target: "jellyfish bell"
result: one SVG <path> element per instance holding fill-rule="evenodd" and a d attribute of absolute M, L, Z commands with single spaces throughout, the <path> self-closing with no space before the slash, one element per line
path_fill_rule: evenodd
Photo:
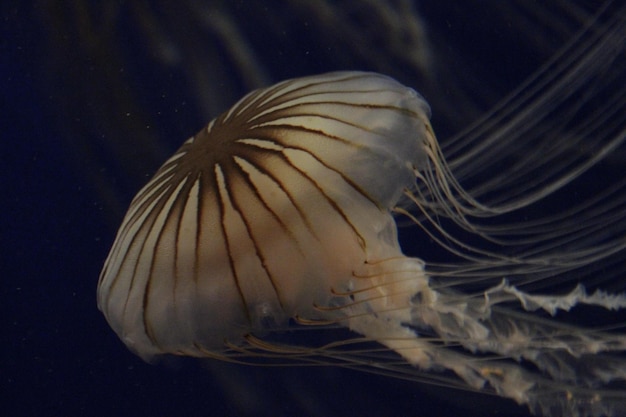
<path fill-rule="evenodd" d="M 341 312 L 319 309 L 343 298 L 336 294 L 361 289 L 360 281 L 353 278 L 355 266 L 372 260 L 402 257 L 390 209 L 413 180 L 413 165 L 425 156 L 418 139 L 426 134 L 428 106 L 415 92 L 386 77 L 367 73 L 336 73 L 285 82 L 269 89 L 253 92 L 186 142 L 133 200 L 102 274 L 99 287 L 99 304 L 113 328 L 132 349 L 145 358 L 165 353 L 205 356 L 204 352 L 223 349 L 225 340 L 234 344 L 253 331 L 262 329 L 269 323 L 283 328 L 289 318 L 332 319 Z"/>
<path fill-rule="evenodd" d="M 564 275 L 621 253 L 625 249 L 624 184 L 608 190 L 597 201 L 583 202 L 559 216 L 520 223 L 486 224 L 475 219 L 495 218 L 529 205 L 576 177 L 625 142 L 620 127 L 592 118 L 554 148 L 559 150 L 594 130 L 600 143 L 591 156 L 565 160 L 557 151 L 536 153 L 469 191 L 458 182 L 479 166 L 504 132 L 515 139 L 515 118 L 501 116 L 508 121 L 495 134 L 456 158 L 454 142 L 447 161 L 430 126 L 428 105 L 416 92 L 387 77 L 374 73 L 338 72 L 286 81 L 249 94 L 182 145 L 132 201 L 107 259 L 98 284 L 98 304 L 112 328 L 130 349 L 146 360 L 165 354 L 250 362 L 276 359 L 304 363 L 332 363 L 418 380 L 428 379 L 423 371 L 448 370 L 451 374 L 430 381 L 495 393 L 529 406 L 533 412 L 549 415 L 618 415 L 626 406 L 626 391 L 618 385 L 626 380 L 626 337 L 622 328 L 582 328 L 550 317 L 579 304 L 614 310 L 626 307 L 626 294 L 587 290 L 581 285 L 560 296 L 535 291 L 548 281 L 566 282 Z M 404 255 L 398 242 L 396 217 L 405 216 L 459 260 L 438 265 Z M 322 333 L 344 327 L 352 332 L 328 343 L 282 339 L 277 334 L 310 327 Z M 441 226 L 447 219 L 455 226 L 504 248 L 502 253 L 473 246 Z M 521 95 L 533 111 L 520 120 L 549 136 L 553 133 L 539 116 L 542 100 Z M 599 61 L 592 59 L 566 73 L 568 82 L 576 81 Z M 625 35 L 616 22 L 608 36 L 608 45 L 620 50 Z M 551 81 L 550 97 L 557 97 L 567 87 Z M 374 341 L 399 355 L 392 357 L 369 345 Z M 597 203 L 612 196 L 616 203 L 600 209 Z M 547 159 L 554 169 L 534 175 Z M 575 110 L 566 103 L 557 109 L 573 115 Z M 527 183 L 526 193 L 520 193 L 521 182 Z"/>

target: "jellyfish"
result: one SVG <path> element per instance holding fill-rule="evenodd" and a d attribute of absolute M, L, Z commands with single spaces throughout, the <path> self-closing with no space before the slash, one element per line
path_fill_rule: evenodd
<path fill-rule="evenodd" d="M 442 146 L 435 137 L 427 101 L 414 90 L 381 74 L 355 71 L 335 72 L 294 79 L 251 92 L 179 147 L 135 197 L 121 225 L 98 282 L 98 307 L 126 346 L 148 362 L 167 355 L 217 359 L 241 363 L 328 364 L 500 395 L 525 405 L 535 414 L 583 416 L 623 415 L 626 408 L 626 340 L 623 323 L 585 325 L 569 320 L 569 310 L 613 313 L 626 307 L 623 278 L 601 269 L 619 263 L 626 250 L 625 184 L 622 180 L 570 205 L 570 209 L 519 221 L 514 215 L 552 197 L 554 192 L 575 181 L 619 149 L 626 139 L 619 109 L 623 107 L 623 16 L 608 18 L 602 31 L 589 31 L 569 45 L 585 55 L 564 54 L 547 64 L 551 67 L 530 80 L 478 124 Z M 433 242 L 450 254 L 450 260 L 439 262 L 404 254 L 397 235 L 407 223 L 417 242 Z M 502 158 L 500 143 L 514 147 L 526 135 L 542 139 L 525 143 L 536 147 L 518 160 L 505 159 L 491 179 L 477 176 L 486 160 Z M 576 99 L 579 93 L 596 106 L 591 110 Z M 602 83 L 589 85 L 589 73 L 601 77 Z M 595 276 L 587 286 L 581 279 Z"/>

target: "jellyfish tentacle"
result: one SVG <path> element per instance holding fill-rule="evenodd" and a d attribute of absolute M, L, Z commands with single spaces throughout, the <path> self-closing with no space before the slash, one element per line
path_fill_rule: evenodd
<path fill-rule="evenodd" d="M 626 349 L 626 336 L 603 329 L 585 329 L 530 315 L 539 308 L 553 315 L 579 305 L 588 305 L 613 310 L 626 308 L 626 294 L 607 294 L 599 290 L 588 295 L 581 285 L 565 295 L 551 297 L 525 293 L 504 280 L 480 296 L 463 293 L 451 287 L 434 285 L 424 270 L 424 263 L 418 259 L 396 257 L 366 263 L 355 269 L 349 290 L 344 292 L 334 291 L 337 296 L 349 297 L 351 301 L 332 309 L 333 314 L 344 313 L 349 328 L 393 350 L 410 364 L 423 371 L 448 369 L 473 389 L 496 393 L 548 415 L 600 416 L 608 410 L 614 415 L 626 401 L 626 391 L 597 388 L 626 381 L 626 360 L 618 355 Z M 520 311 L 510 309 L 510 304 L 518 304 Z M 384 362 L 373 366 L 385 367 Z M 520 361 L 532 365 L 522 366 Z"/>
<path fill-rule="evenodd" d="M 443 333 L 442 326 L 433 325 L 437 318 L 443 317 L 443 312 L 428 309 L 434 305 L 440 308 L 445 305 L 439 301 L 439 294 L 428 287 L 428 279 L 423 271 L 423 262 L 409 258 L 401 260 L 395 259 L 364 265 L 356 274 L 356 286 L 352 296 L 365 302 L 347 304 L 343 310 L 346 315 L 349 328 L 388 347 L 404 358 L 407 362 L 423 371 L 447 369 L 453 372 L 475 390 L 491 389 L 500 394 L 514 399 L 520 404 L 529 402 L 526 393 L 536 383 L 523 370 L 511 364 L 477 361 L 468 355 L 449 349 L 444 341 L 448 340 L 455 344 L 466 337 L 456 334 L 457 340 L 440 335 L 441 343 L 432 343 L 432 339 L 420 337 L 420 330 L 434 329 Z M 488 329 L 480 323 L 475 323 L 473 332 L 482 333 L 481 338 L 487 337 Z M 370 281 L 370 291 L 358 291 L 360 280 Z M 410 280 L 405 279 L 407 274 L 415 274 L 415 270 L 421 270 L 421 275 Z M 419 314 L 410 306 L 417 303 L 422 306 L 429 306 L 420 310 Z M 388 297 L 377 297 L 381 293 L 394 293 Z M 403 305 L 407 308 L 399 309 L 398 305 Z M 402 267 L 398 267 L 399 262 L 403 263 Z M 466 320 L 465 325 L 472 324 Z M 386 267 L 387 274 L 383 274 Z"/>

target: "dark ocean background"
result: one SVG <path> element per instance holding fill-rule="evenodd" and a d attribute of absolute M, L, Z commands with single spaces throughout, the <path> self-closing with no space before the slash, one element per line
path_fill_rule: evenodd
<path fill-rule="evenodd" d="M 129 201 L 166 158 L 185 140 L 249 90 L 289 78 L 335 70 L 369 70 L 385 73 L 420 91 L 432 105 L 434 130 L 443 141 L 472 122 L 535 70 L 581 27 L 582 16 L 599 7 L 593 2 L 414 1 L 120 1 L 2 1 L 0 46 L 1 122 L 0 183 L 3 210 L 0 219 L 0 308 L 3 326 L 0 360 L 0 414 L 7 416 L 287 416 L 526 416 L 528 411 L 510 401 L 336 368 L 256 368 L 212 362 L 181 361 L 152 366 L 125 349 L 96 307 L 96 287 L 100 270 Z M 407 252 L 414 241 L 406 240 Z"/>

